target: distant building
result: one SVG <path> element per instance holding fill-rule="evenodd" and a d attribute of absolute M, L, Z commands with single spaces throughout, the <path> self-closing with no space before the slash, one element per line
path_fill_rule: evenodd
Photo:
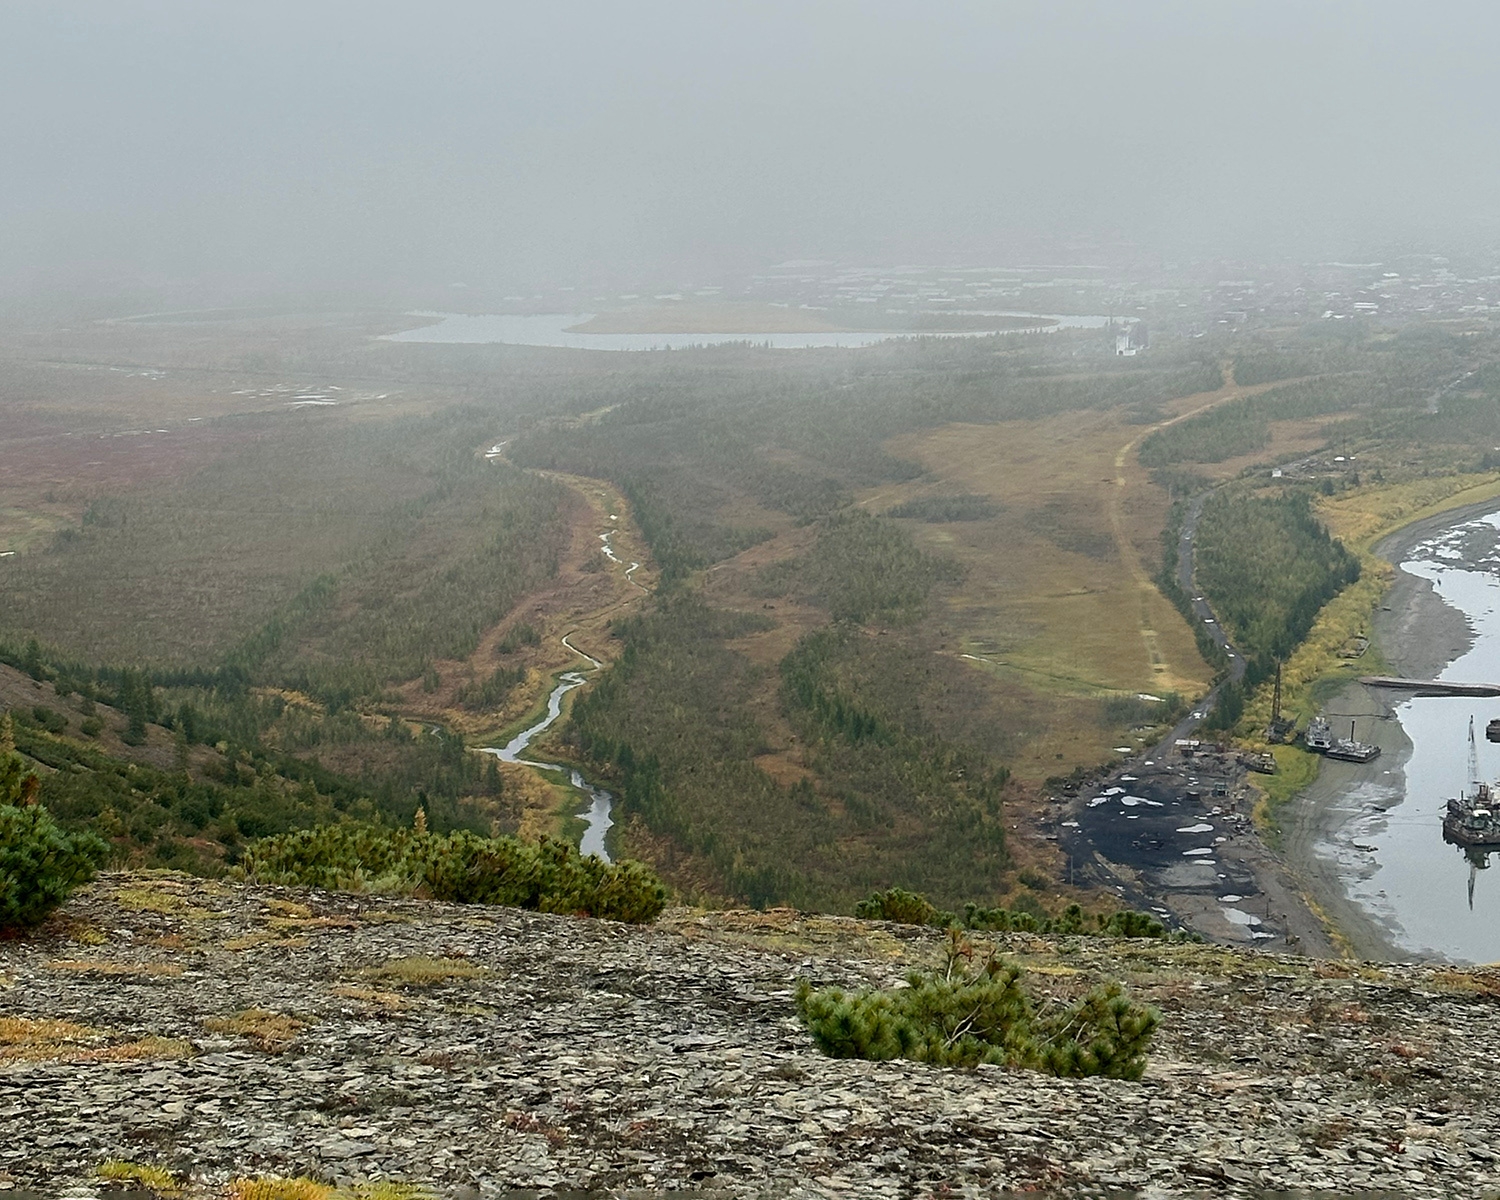
<path fill-rule="evenodd" d="M 1148 331 L 1144 321 L 1136 321 L 1116 334 L 1116 356 L 1129 357 L 1135 356 L 1149 347 Z"/>

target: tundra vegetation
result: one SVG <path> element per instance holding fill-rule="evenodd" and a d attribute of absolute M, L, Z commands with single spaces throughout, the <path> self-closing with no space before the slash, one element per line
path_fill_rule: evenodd
<path fill-rule="evenodd" d="M 1123 738 L 1149 740 L 1221 664 L 1142 582 L 1169 499 L 1223 484 L 1200 520 L 1200 581 L 1251 660 L 1251 684 L 1302 638 L 1321 607 L 1360 567 L 1323 529 L 1320 505 L 1352 493 L 1460 470 L 1493 472 L 1500 434 L 1492 339 L 1429 328 L 1364 335 L 1314 329 L 1117 360 L 1095 333 L 923 341 L 777 356 L 741 347 L 606 359 L 508 348 L 318 343 L 294 363 L 232 356 L 207 339 L 195 352 L 217 374 L 350 373 L 407 391 L 397 408 L 220 411 L 201 426 L 213 452 L 110 486 L 76 483 L 41 505 L 60 532 L 31 540 L 0 572 L 0 692 L 43 803 L 61 829 L 102 835 L 114 862 L 224 872 L 256 842 L 319 826 L 407 829 L 420 809 L 436 836 L 510 837 L 522 823 L 514 782 L 471 748 L 544 697 L 557 662 L 541 657 L 573 610 L 546 606 L 583 514 L 578 481 L 606 481 L 649 548 L 654 591 L 618 611 L 604 669 L 579 693 L 549 746 L 619 793 L 619 844 L 689 896 L 845 910 L 878 889 L 920 890 L 945 909 L 1004 895 L 1027 864 L 1006 826 L 1024 819 L 1026 788 L 1098 761 Z M 1265 468 L 1295 451 L 1309 461 L 1277 480 Z M 165 347 L 171 329 L 109 331 Z M 38 369 L 27 388 L 57 387 Z"/>
<path fill-rule="evenodd" d="M 855 914 L 861 918 L 940 928 L 993 932 L 1017 932 L 1075 936 L 1132 937 L 1163 939 L 1169 936 L 1166 927 L 1150 914 L 1129 910 L 1086 914 L 1079 904 L 1070 904 L 1054 917 L 1048 916 L 1036 901 L 1013 908 L 985 907 L 970 900 L 958 913 L 939 909 L 924 895 L 899 888 L 891 888 L 871 895 L 856 905 Z"/>
<path fill-rule="evenodd" d="M 254 882 L 402 895 L 417 895 L 448 902 L 498 904 L 555 913 L 573 913 L 639 923 L 653 920 L 666 904 L 667 890 L 649 869 L 634 861 L 608 865 L 595 856 L 583 857 L 575 846 L 551 838 L 531 845 L 510 837 L 482 838 L 466 831 L 433 834 L 421 819 L 411 831 L 350 823 L 296 831 L 257 841 L 248 847 L 237 872 Z"/>

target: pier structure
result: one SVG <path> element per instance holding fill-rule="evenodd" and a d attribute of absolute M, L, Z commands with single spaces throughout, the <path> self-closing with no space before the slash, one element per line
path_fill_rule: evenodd
<path fill-rule="evenodd" d="M 1404 691 L 1420 696 L 1500 697 L 1500 684 L 1410 679 L 1391 676 L 1370 675 L 1360 677 L 1359 682 L 1370 687 Z"/>

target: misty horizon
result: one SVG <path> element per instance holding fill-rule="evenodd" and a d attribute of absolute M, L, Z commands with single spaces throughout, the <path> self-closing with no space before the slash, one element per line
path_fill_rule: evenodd
<path fill-rule="evenodd" d="M 1022 6 L 881 4 L 552 6 L 450 4 L 413 14 L 392 6 L 13 4 L 0 19 L 5 105 L 0 293 L 10 298 L 155 293 L 208 299 L 335 292 L 401 302 L 456 283 L 495 295 L 546 288 L 711 283 L 801 257 L 863 263 L 1141 264 L 1210 259 L 1371 261 L 1406 252 L 1485 253 L 1499 231 L 1491 202 L 1500 174 L 1485 154 L 1499 121 L 1485 53 L 1500 17 L 1473 4 L 1419 12 L 1394 4 L 1266 5 L 1230 14 L 1179 4 Z"/>

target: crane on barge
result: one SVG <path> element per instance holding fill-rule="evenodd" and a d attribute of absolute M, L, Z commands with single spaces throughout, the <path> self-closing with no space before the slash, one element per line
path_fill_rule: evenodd
<path fill-rule="evenodd" d="M 1480 847 L 1500 849 L 1500 812 L 1496 811 L 1497 798 L 1490 785 L 1479 779 L 1474 721 L 1471 715 L 1468 732 L 1468 772 L 1471 790 L 1447 801 L 1442 820 L 1444 840 L 1463 847 Z"/>

